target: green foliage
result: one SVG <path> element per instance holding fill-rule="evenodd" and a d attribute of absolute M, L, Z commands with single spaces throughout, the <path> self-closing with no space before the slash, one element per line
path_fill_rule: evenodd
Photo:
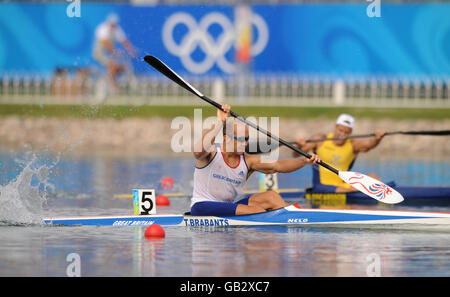
<path fill-rule="evenodd" d="M 79 105 L 36 105 L 14 104 L 0 104 L 0 117 L 14 115 L 28 117 L 26 116 L 39 117 L 61 117 L 65 118 L 69 117 L 80 118 L 109 118 L 122 119 L 132 117 L 138 117 L 142 118 L 153 117 L 173 118 L 179 116 L 194 117 L 194 108 L 202 108 L 202 117 L 214 116 L 216 112 L 215 108 L 208 106 L 134 106 L 110 105 L 101 106 Z M 276 107 L 254 106 L 232 106 L 232 110 L 238 114 L 243 116 L 293 118 L 302 119 L 319 118 L 326 118 L 335 119 L 340 113 L 348 113 L 359 118 L 380 119 L 384 118 L 397 120 L 408 119 L 420 119 L 441 120 L 450 118 L 450 108 L 431 108 L 427 109 L 417 108 L 370 108 L 332 107 L 296 107 L 280 106 Z"/>

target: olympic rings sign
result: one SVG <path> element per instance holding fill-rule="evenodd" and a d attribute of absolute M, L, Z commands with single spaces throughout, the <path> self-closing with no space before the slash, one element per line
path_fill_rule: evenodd
<path fill-rule="evenodd" d="M 227 73 L 233 73 L 235 69 L 234 63 L 227 60 L 225 54 L 236 44 L 236 36 L 234 24 L 222 13 L 212 12 L 204 16 L 199 23 L 189 14 L 184 12 L 178 12 L 170 16 L 164 24 L 162 31 L 162 36 L 163 42 L 168 51 L 172 54 L 179 57 L 184 67 L 192 73 L 201 74 L 206 72 L 212 68 L 215 64 L 223 71 Z M 263 18 L 257 14 L 252 13 L 251 19 L 251 23 L 258 30 L 257 38 L 251 46 L 251 52 L 252 56 L 256 56 L 264 50 L 267 44 L 269 37 L 269 33 L 267 25 Z M 175 42 L 173 34 L 174 28 L 179 25 L 185 25 L 188 31 L 181 39 L 179 43 Z M 207 29 L 214 24 L 221 26 L 222 31 L 217 38 L 213 38 Z M 204 52 L 205 58 L 199 62 L 193 60 L 191 55 L 198 47 Z"/>

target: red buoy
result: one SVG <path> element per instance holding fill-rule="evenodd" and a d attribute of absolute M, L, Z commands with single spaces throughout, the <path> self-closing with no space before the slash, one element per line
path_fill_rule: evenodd
<path fill-rule="evenodd" d="M 146 238 L 153 239 L 161 239 L 165 237 L 165 233 L 164 228 L 157 224 L 152 224 L 147 227 L 144 234 Z"/>
<path fill-rule="evenodd" d="M 168 206 L 170 205 L 170 201 L 168 197 L 164 195 L 158 195 L 156 198 L 156 205 L 159 206 Z"/>
<path fill-rule="evenodd" d="M 173 178 L 169 176 L 166 176 L 161 179 L 161 184 L 162 188 L 166 189 L 167 190 L 171 189 L 173 187 L 174 183 L 174 182 Z"/>

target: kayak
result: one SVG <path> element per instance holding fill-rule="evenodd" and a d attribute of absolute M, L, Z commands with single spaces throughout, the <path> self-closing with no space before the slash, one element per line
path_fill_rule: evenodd
<path fill-rule="evenodd" d="M 402 186 L 395 186 L 394 188 L 404 197 L 404 201 L 401 202 L 400 205 L 419 205 L 423 206 L 428 205 L 435 205 L 446 206 L 450 205 L 450 187 L 424 187 Z M 304 197 L 313 204 L 330 203 L 365 204 L 375 204 L 379 203 L 377 200 L 371 199 L 366 195 L 360 192 L 342 193 L 332 193 L 316 192 L 311 188 L 307 188 L 304 193 Z"/>
<path fill-rule="evenodd" d="M 153 224 L 164 226 L 226 227 L 231 226 L 285 225 L 301 226 L 305 225 L 358 225 L 356 226 L 385 224 L 392 225 L 429 224 L 438 225 L 450 225 L 450 213 L 379 210 L 329 209 L 318 209 L 302 208 L 297 204 L 293 204 L 286 207 L 261 213 L 245 215 L 225 216 L 221 217 L 217 216 L 194 216 L 187 214 L 165 214 L 143 215 L 103 216 L 65 217 L 45 218 L 42 223 L 51 225 L 80 226 L 90 225 L 97 226 L 145 226 Z"/>

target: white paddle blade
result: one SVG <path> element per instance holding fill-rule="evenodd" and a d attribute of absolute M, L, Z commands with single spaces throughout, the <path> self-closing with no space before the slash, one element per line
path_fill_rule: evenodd
<path fill-rule="evenodd" d="M 373 178 L 360 173 L 347 171 L 339 171 L 339 176 L 342 180 L 356 189 L 369 196 L 381 202 L 389 204 L 394 204 L 402 202 L 404 199 L 402 195 L 398 192 L 392 188 L 388 186 L 382 182 Z"/>

